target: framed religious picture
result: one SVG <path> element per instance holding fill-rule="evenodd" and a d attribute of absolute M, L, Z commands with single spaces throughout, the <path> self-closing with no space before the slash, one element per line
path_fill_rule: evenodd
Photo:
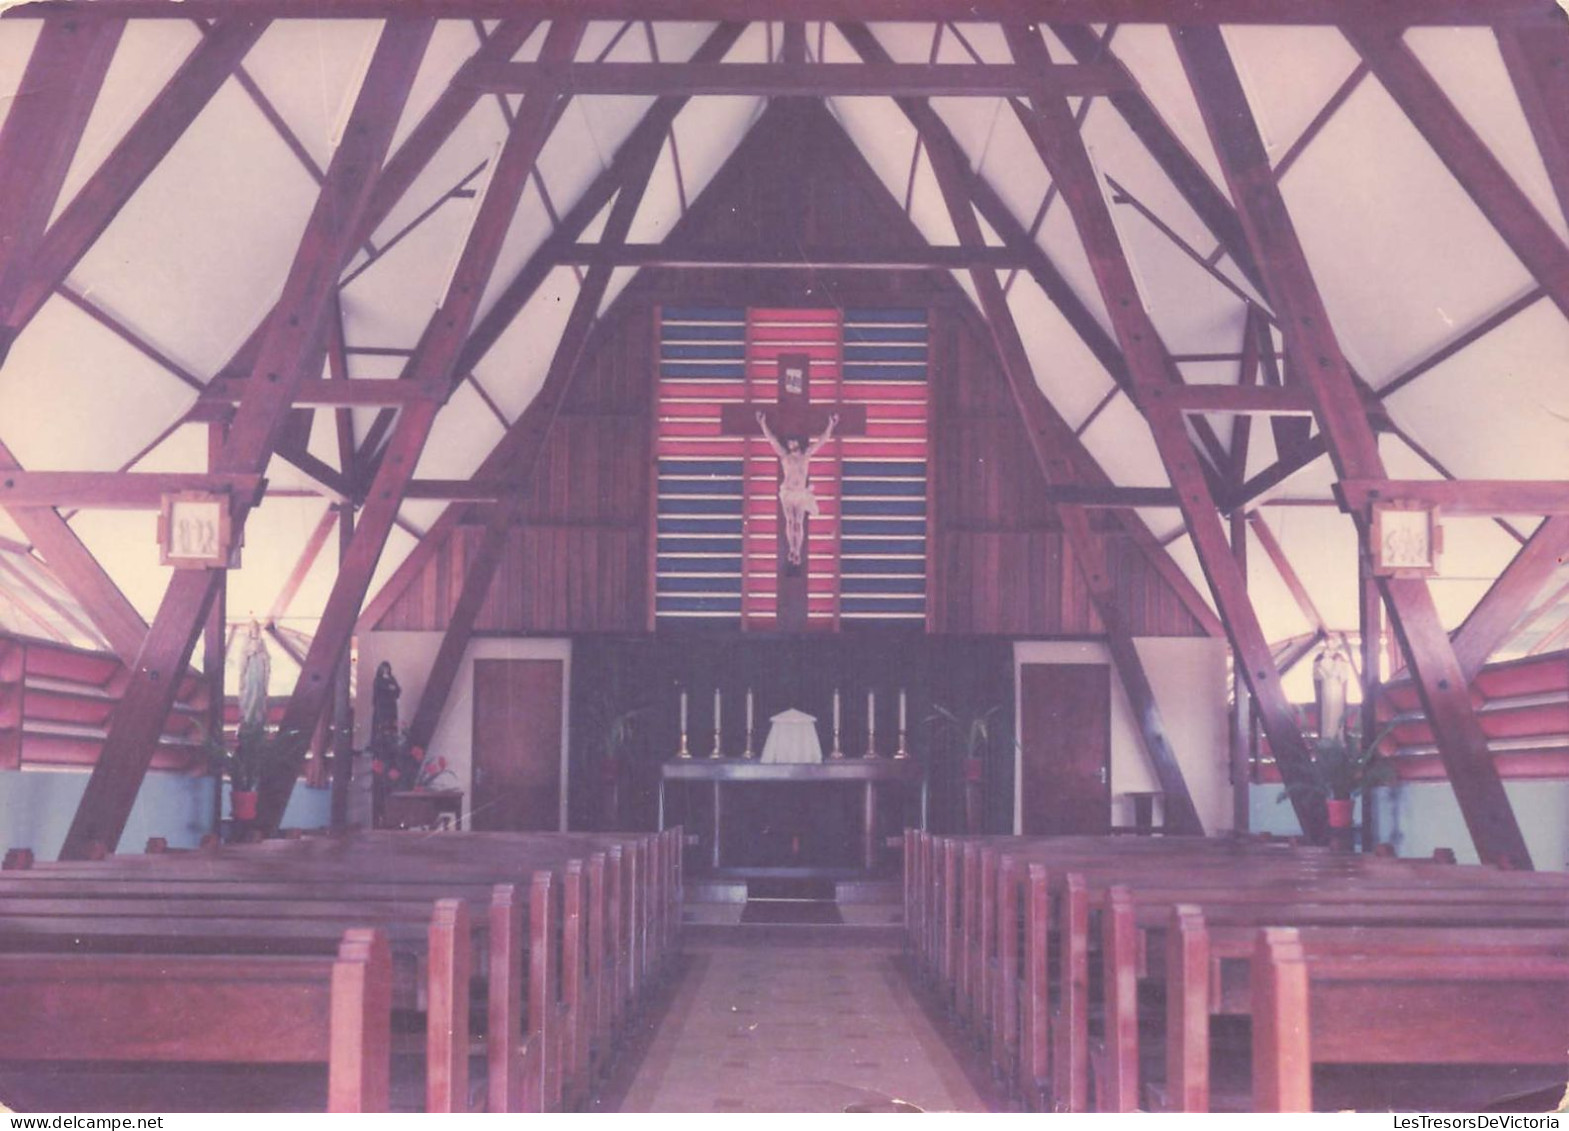
<path fill-rule="evenodd" d="M 233 539 L 229 496 L 199 492 L 178 492 L 163 496 L 158 528 L 161 564 L 178 568 L 223 568 L 238 565 Z"/>
<path fill-rule="evenodd" d="M 1437 522 L 1436 508 L 1428 504 L 1391 501 L 1373 503 L 1371 514 L 1371 548 L 1373 573 L 1377 576 L 1407 578 L 1428 577 L 1437 575 L 1437 560 L 1441 547 L 1441 530 Z"/>

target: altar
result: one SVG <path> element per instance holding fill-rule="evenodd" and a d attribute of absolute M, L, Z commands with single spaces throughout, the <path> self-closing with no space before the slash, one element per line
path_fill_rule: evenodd
<path fill-rule="evenodd" d="M 663 764 L 659 793 L 659 828 L 677 822 L 701 839 L 701 862 L 714 872 L 819 875 L 873 875 L 883 870 L 884 839 L 919 821 L 924 799 L 924 776 L 919 762 L 882 757 L 833 759 L 820 762 L 765 762 L 732 758 L 676 759 Z"/>

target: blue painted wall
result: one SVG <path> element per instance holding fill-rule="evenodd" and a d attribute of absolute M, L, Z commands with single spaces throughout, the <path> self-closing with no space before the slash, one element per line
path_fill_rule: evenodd
<path fill-rule="evenodd" d="M 87 771 L 0 772 L 0 848 L 30 847 L 39 860 L 54 860 L 58 854 L 89 777 Z M 141 853 L 149 837 L 164 836 L 171 847 L 194 847 L 212 827 L 214 779 L 151 771 L 145 778 L 120 843 L 122 853 Z M 282 822 L 285 827 L 318 828 L 329 824 L 330 790 L 310 788 L 301 783 L 296 786 Z"/>
<path fill-rule="evenodd" d="M 1396 788 L 1375 790 L 1375 825 L 1379 839 L 1392 842 L 1401 857 L 1426 857 L 1437 847 L 1451 847 L 1462 864 L 1478 862 L 1451 786 L 1447 782 L 1406 782 Z M 1569 781 L 1510 781 L 1504 785 L 1537 870 L 1569 870 Z M 1289 803 L 1276 803 L 1281 791 L 1278 785 L 1254 785 L 1250 791 L 1251 830 L 1297 836 L 1301 829 Z"/>

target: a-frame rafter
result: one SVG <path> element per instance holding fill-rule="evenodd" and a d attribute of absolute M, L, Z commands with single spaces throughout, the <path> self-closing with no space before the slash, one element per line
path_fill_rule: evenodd
<path fill-rule="evenodd" d="M 222 20 L 212 27 L 152 102 L 137 119 L 44 235 L 16 298 L 5 313 L 4 324 L 10 338 L 18 335 L 90 248 L 204 108 L 268 26 L 265 20 Z"/>
<path fill-rule="evenodd" d="M 289 411 L 306 360 L 314 354 L 336 277 L 356 244 L 352 239 L 434 27 L 432 20 L 391 21 L 383 31 L 277 305 L 257 352 L 254 369 L 215 466 L 218 472 L 259 474 L 264 471 Z M 180 570 L 175 573 L 132 669 L 131 679 L 112 717 L 105 742 L 62 849 L 62 859 L 85 859 L 99 847 L 111 849 L 118 843 L 184 671 L 224 576 L 222 571 Z M 235 531 L 243 531 L 249 501 L 237 501 L 231 514 Z"/>
<path fill-rule="evenodd" d="M 1384 466 L 1353 376 L 1343 356 L 1286 206 L 1269 168 L 1267 154 L 1230 55 L 1218 28 L 1183 28 L 1173 36 L 1249 238 L 1268 277 L 1270 290 L 1286 332 L 1286 346 L 1296 380 L 1313 392 L 1322 433 L 1340 478 L 1385 479 Z M 1404 644 L 1443 762 L 1481 859 L 1529 869 L 1532 862 L 1468 696 L 1468 685 L 1424 580 L 1385 578 L 1379 582 L 1393 627 Z M 1354 36 L 1377 75 L 1386 78 L 1382 55 Z M 1367 538 L 1366 515 L 1358 515 L 1359 533 Z"/>
<path fill-rule="evenodd" d="M 455 372 L 465 374 L 472 370 L 501 337 L 571 247 L 616 194 L 633 180 L 632 156 L 668 133 L 687 99 L 674 97 L 656 100 L 628 136 L 607 167 L 597 174 L 550 235 L 530 256 L 475 327 L 464 347 Z M 467 509 L 465 505 L 449 505 L 362 611 L 358 623 L 363 628 L 373 627 L 452 534 Z M 721 23 L 691 57 L 695 62 L 722 59 L 736 43 L 745 25 Z M 378 418 L 360 447 L 363 454 L 374 457 L 378 434 L 387 426 Z M 487 461 L 475 474 L 476 479 L 491 477 L 504 460 Z M 374 466 L 374 458 L 365 461 Z"/>
<path fill-rule="evenodd" d="M 1396 29 L 1355 25 L 1342 29 L 1375 75 L 1518 259 L 1525 265 L 1562 312 L 1569 317 L 1569 249 L 1509 174 L 1504 166 L 1453 104 Z"/>
<path fill-rule="evenodd" d="M 1115 339 L 1101 327 L 1101 323 L 1010 210 L 996 189 L 984 178 L 968 173 L 961 146 L 935 110 L 924 100 L 906 99 L 896 102 L 928 149 L 942 148 L 952 155 L 951 162 L 965 170 L 965 188 L 976 211 L 1015 253 L 1025 257 L 1028 273 L 1121 390 L 1127 390 L 1129 380 L 1125 358 Z M 1221 623 L 1190 581 L 1135 512 L 1119 510 L 1117 518 L 1151 566 L 1176 593 L 1190 612 L 1210 635 L 1222 635 Z M 839 24 L 838 29 L 863 59 L 886 60 L 889 56 L 864 24 Z M 1081 471 L 1087 480 L 1108 479 Z"/>
<path fill-rule="evenodd" d="M 1109 654 L 1138 721 L 1141 740 L 1164 793 L 1166 828 L 1175 833 L 1203 833 L 1203 827 L 1165 729 L 1149 680 L 1134 644 L 1131 628 L 1115 596 L 1103 540 L 1091 530 L 1087 510 L 1080 505 L 1059 503 L 1053 506 L 1105 632 Z M 995 271 L 978 269 L 969 273 L 1014 401 L 1020 412 L 1035 461 L 1048 485 L 1072 485 L 1079 481 L 1076 437 L 1038 389 L 1024 344 Z M 926 135 L 928 157 L 961 244 L 972 249 L 984 245 L 984 236 L 967 187 L 967 168 L 954 148 Z M 926 103 L 915 99 L 898 99 L 901 108 L 917 125 L 930 111 Z M 864 29 L 841 27 L 853 44 L 865 38 Z"/>
<path fill-rule="evenodd" d="M 429 743 L 461 667 L 462 660 L 506 547 L 510 533 L 521 518 L 531 492 L 540 456 L 567 395 L 598 317 L 612 274 L 610 266 L 591 267 L 580 288 L 541 387 L 520 421 L 530 441 L 516 447 L 505 471 L 510 493 L 490 508 L 480 546 L 469 560 L 462 587 L 409 729 L 411 744 L 423 747 Z M 627 182 L 617 195 L 600 240 L 608 245 L 623 242 L 631 227 L 669 130 L 661 134 L 650 130 L 641 141 L 641 151 L 630 156 Z"/>
<path fill-rule="evenodd" d="M 346 651 L 371 578 L 440 405 L 434 397 L 402 409 L 355 523 L 355 530 L 279 728 L 301 735 L 313 732 L 331 700 L 334 675 Z M 558 117 L 554 98 L 528 98 L 500 152 L 443 301 L 430 320 L 402 378 L 443 397 L 452 386 L 455 369 L 526 183 Z M 257 820 L 262 829 L 275 829 L 287 805 L 304 752 L 303 748 L 261 783 Z M 582 37 L 583 23 L 571 19 L 552 22 L 541 51 L 542 59 L 571 59 Z"/>
<path fill-rule="evenodd" d="M 1174 488 L 1201 567 L 1208 579 L 1239 666 L 1245 671 L 1263 726 L 1287 784 L 1308 781 L 1309 753 L 1277 674 L 1208 483 L 1179 409 L 1162 397 L 1170 387 L 1168 359 L 1143 304 L 1094 169 L 1065 99 L 1037 101 L 1033 123 L 1037 146 L 1070 209 L 1124 353 L 1135 393 Z M 1045 58 L 1045 47 L 1036 26 L 1007 28 L 1010 45 L 1021 62 Z M 1296 795 L 1292 801 L 1305 832 L 1317 840 L 1326 826 L 1322 805 Z"/>

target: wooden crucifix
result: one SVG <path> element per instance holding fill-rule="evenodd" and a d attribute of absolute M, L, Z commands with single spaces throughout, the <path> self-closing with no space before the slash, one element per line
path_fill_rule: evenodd
<path fill-rule="evenodd" d="M 785 632 L 804 629 L 807 617 L 808 517 L 818 514 L 817 501 L 810 488 L 809 465 L 811 457 L 830 437 L 865 433 L 865 405 L 844 403 L 813 404 L 810 395 L 810 358 L 801 354 L 779 355 L 777 404 L 740 403 L 721 406 L 721 428 L 727 434 L 766 437 L 780 461 L 779 507 L 782 536 L 778 541 L 778 625 Z"/>

